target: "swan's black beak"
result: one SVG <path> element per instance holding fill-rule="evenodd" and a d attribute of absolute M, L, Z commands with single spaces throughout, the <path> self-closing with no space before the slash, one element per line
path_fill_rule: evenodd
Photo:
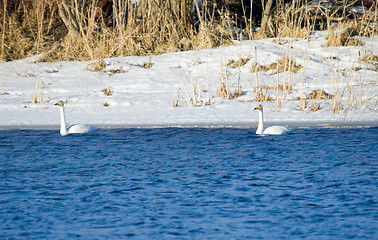
<path fill-rule="evenodd" d="M 259 108 L 259 106 L 257 106 L 253 109 L 256 110 L 260 109 Z"/>
<path fill-rule="evenodd" d="M 58 101 L 57 103 L 53 104 L 55 105 L 59 105 Z"/>

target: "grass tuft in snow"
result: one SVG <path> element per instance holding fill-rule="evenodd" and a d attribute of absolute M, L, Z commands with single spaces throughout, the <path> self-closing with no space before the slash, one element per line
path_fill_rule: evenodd
<path fill-rule="evenodd" d="M 261 88 L 267 90 L 274 90 L 287 91 L 289 92 L 293 90 L 293 86 L 288 84 L 277 84 L 279 85 L 272 86 L 262 85 Z"/>
<path fill-rule="evenodd" d="M 313 90 L 311 93 L 306 96 L 306 99 L 310 99 L 325 100 L 331 99 L 331 98 L 330 94 L 329 94 L 323 90 L 316 89 L 318 90 Z"/>
<path fill-rule="evenodd" d="M 234 99 L 239 97 L 243 95 L 241 87 L 238 88 L 234 93 L 230 93 L 227 89 L 226 85 L 224 81 L 221 81 L 219 87 L 218 91 L 217 92 L 216 97 L 222 97 L 228 99 Z"/>
<path fill-rule="evenodd" d="M 125 73 L 126 72 L 123 68 L 122 66 L 118 68 L 114 68 L 107 70 L 111 73 L 114 74 L 121 73 Z"/>
<path fill-rule="evenodd" d="M 313 104 L 310 108 L 309 110 L 312 112 L 315 112 L 320 110 L 323 108 L 319 105 L 321 104 Z"/>
<path fill-rule="evenodd" d="M 132 66 L 137 67 L 146 68 L 144 69 L 149 69 L 153 67 L 154 63 L 150 61 L 149 62 L 141 63 L 143 64 L 139 63 L 133 63 Z"/>
<path fill-rule="evenodd" d="M 220 97 L 227 98 L 228 94 L 227 92 L 228 92 L 226 88 L 226 85 L 224 81 L 221 81 L 219 85 L 218 92 L 217 90 L 216 97 Z"/>
<path fill-rule="evenodd" d="M 256 93 L 257 94 L 255 98 L 252 100 L 255 102 L 273 102 L 274 100 L 270 95 L 259 90 L 257 90 Z"/>
<path fill-rule="evenodd" d="M 332 47 L 349 46 L 363 46 L 363 44 L 358 38 L 348 37 L 347 37 L 342 34 L 338 34 L 340 33 L 336 34 L 330 35 L 326 38 L 328 39 L 327 45 L 326 43 L 325 47 Z"/>
<path fill-rule="evenodd" d="M 109 96 L 113 95 L 113 92 L 111 90 L 109 86 L 108 86 L 100 91 L 104 92 L 105 95 Z"/>
<path fill-rule="evenodd" d="M 87 70 L 95 72 L 99 72 L 106 68 L 107 64 L 102 60 L 98 60 L 98 61 L 90 63 L 87 66 Z"/>
<path fill-rule="evenodd" d="M 372 64 L 373 66 L 374 64 L 377 69 L 378 65 L 378 56 L 377 56 L 372 53 L 368 53 L 370 54 L 366 54 L 363 58 L 360 58 L 360 61 L 366 62 Z"/>
<path fill-rule="evenodd" d="M 283 56 L 278 62 L 263 66 L 255 64 L 254 64 L 250 70 L 252 72 L 263 71 L 267 72 L 266 71 L 272 70 L 272 73 L 269 75 L 272 75 L 290 70 L 291 73 L 295 73 L 299 71 L 302 67 L 301 65 L 297 65 L 289 58 L 285 56 Z"/>
<path fill-rule="evenodd" d="M 148 62 L 144 64 L 143 67 L 143 68 L 148 69 L 153 67 L 154 63 L 152 62 Z"/>
<path fill-rule="evenodd" d="M 172 107 L 179 107 L 180 105 L 178 100 L 173 100 Z"/>
<path fill-rule="evenodd" d="M 238 60 L 229 60 L 227 65 L 232 68 L 236 68 L 244 65 L 250 60 L 250 57 L 245 57 L 247 58 L 241 58 Z"/>

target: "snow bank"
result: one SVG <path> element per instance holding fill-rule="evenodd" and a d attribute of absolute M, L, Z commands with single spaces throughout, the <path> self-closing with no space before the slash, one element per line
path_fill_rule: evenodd
<path fill-rule="evenodd" d="M 38 56 L 12 62 L 0 63 L 0 129 L 42 128 L 57 129 L 59 122 L 59 110 L 53 104 L 60 100 L 66 101 L 66 118 L 71 123 L 86 123 L 105 128 L 144 127 L 191 127 L 195 126 L 208 127 L 256 127 L 259 115 L 253 109 L 260 102 L 253 102 L 256 96 L 255 85 L 264 86 L 291 85 L 290 91 L 284 91 L 271 89 L 262 91 L 277 101 L 264 103 L 266 125 L 279 123 L 291 126 L 348 125 L 378 126 L 376 89 L 378 76 L 376 65 L 358 60 L 367 54 L 372 53 L 378 55 L 378 37 L 361 39 L 365 46 L 333 47 L 322 47 L 326 44 L 325 32 L 315 32 L 310 40 L 298 39 L 270 39 L 235 42 L 235 45 L 214 49 L 170 53 L 151 56 L 137 56 L 103 59 L 107 67 L 98 72 L 88 70 L 88 64 L 95 62 L 37 62 Z M 250 71 L 254 64 L 265 65 L 278 61 L 282 56 L 287 56 L 303 67 L 296 73 L 285 72 L 271 75 L 272 71 L 255 73 Z M 244 95 L 234 99 L 216 97 L 220 81 L 227 79 L 231 94 L 236 90 L 239 82 Z M 316 89 L 322 89 L 334 98 L 327 100 L 307 99 L 305 110 L 300 100 Z M 244 58 L 249 61 L 244 65 L 234 68 L 227 65 L 230 60 L 238 60 Z M 37 96 L 41 103 L 31 103 L 37 78 L 38 82 Z M 109 85 L 113 95 L 105 95 L 102 90 Z M 320 110 L 313 112 L 309 108 L 319 104 Z M 191 106 L 196 98 L 196 107 Z"/>

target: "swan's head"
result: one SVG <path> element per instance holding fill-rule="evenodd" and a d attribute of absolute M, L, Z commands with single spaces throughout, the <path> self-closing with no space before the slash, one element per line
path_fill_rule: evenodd
<path fill-rule="evenodd" d="M 63 107 L 64 105 L 63 101 L 59 101 L 53 105 L 59 105 L 57 106 Z"/>
<path fill-rule="evenodd" d="M 263 108 L 261 104 L 257 106 L 253 109 L 256 110 L 261 111 L 262 113 L 263 109 Z"/>

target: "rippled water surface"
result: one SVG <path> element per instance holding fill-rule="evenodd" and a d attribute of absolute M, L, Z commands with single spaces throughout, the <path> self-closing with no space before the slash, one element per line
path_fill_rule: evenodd
<path fill-rule="evenodd" d="M 0 239 L 209 239 L 378 239 L 378 178 L 377 171 L 378 141 L 378 128 L 323 128 L 319 129 L 295 129 L 294 134 L 283 136 L 256 136 L 253 129 L 143 129 L 101 130 L 93 134 L 61 137 L 57 131 L 0 131 Z"/>

